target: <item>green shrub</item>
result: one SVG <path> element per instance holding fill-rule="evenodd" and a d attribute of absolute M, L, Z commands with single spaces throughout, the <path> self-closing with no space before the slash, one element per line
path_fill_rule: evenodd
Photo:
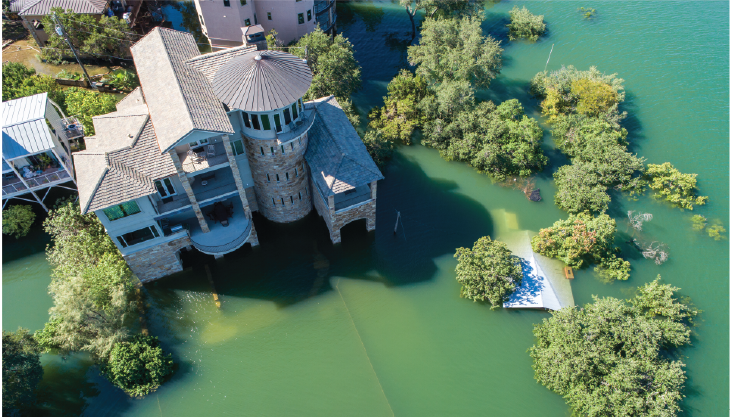
<path fill-rule="evenodd" d="M 457 248 L 455 256 L 458 260 L 456 271 L 456 279 L 462 286 L 462 295 L 466 298 L 476 301 L 489 301 L 492 309 L 500 308 L 509 296 L 520 284 L 523 277 L 521 265 L 518 258 L 512 255 L 512 253 L 503 242 L 494 241 L 489 237 L 481 237 L 474 245 L 472 249 L 466 248 Z"/>
<path fill-rule="evenodd" d="M 671 163 L 666 162 L 660 165 L 654 164 L 648 164 L 645 174 L 649 187 L 656 192 L 656 198 L 663 198 L 671 203 L 683 208 L 692 210 L 694 205 L 704 205 L 709 197 L 703 196 L 696 196 L 697 186 L 696 174 L 683 174 L 673 167 Z"/>
<path fill-rule="evenodd" d="M 507 26 L 509 29 L 509 39 L 512 40 L 523 38 L 535 41 L 545 32 L 546 28 L 543 15 L 538 16 L 533 14 L 524 6 L 520 10 L 516 5 L 509 13 L 511 22 Z"/>
<path fill-rule="evenodd" d="M 136 335 L 128 342 L 117 343 L 111 351 L 108 361 L 101 365 L 101 371 L 113 384 L 133 396 L 143 396 L 157 389 L 162 383 L 165 377 L 172 373 L 173 361 L 170 354 L 166 355 L 160 347 L 157 337 L 141 335 Z"/>
<path fill-rule="evenodd" d="M 36 216 L 30 205 L 15 205 L 3 210 L 2 216 L 2 233 L 8 235 L 18 238 L 26 236 L 30 230 L 30 228 L 34 221 Z"/>
<path fill-rule="evenodd" d="M 124 69 L 120 69 L 112 72 L 109 78 L 105 81 L 117 89 L 120 90 L 130 91 L 139 86 L 139 82 L 136 74 L 132 71 Z"/>
<path fill-rule="evenodd" d="M 62 79 L 73 80 L 80 80 L 82 79 L 82 75 L 80 73 L 76 72 L 69 72 L 64 69 L 63 68 L 56 76 L 56 78 Z"/>

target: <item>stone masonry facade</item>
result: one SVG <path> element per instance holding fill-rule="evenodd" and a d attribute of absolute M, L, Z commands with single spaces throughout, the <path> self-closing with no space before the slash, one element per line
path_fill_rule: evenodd
<path fill-rule="evenodd" d="M 370 184 L 371 190 L 371 199 L 363 203 L 350 208 L 335 211 L 334 196 L 329 196 L 326 204 L 320 193 L 314 199 L 314 205 L 318 213 L 324 219 L 330 233 L 330 237 L 333 243 L 341 243 L 341 228 L 355 220 L 366 219 L 366 228 L 369 232 L 376 229 L 376 210 L 377 188 L 377 182 L 375 181 Z"/>
<path fill-rule="evenodd" d="M 307 147 L 308 137 L 305 133 L 298 137 L 283 143 L 276 139 L 263 140 L 243 136 L 254 182 L 254 188 L 259 212 L 270 220 L 283 223 L 298 220 L 307 215 L 312 210 L 311 189 L 309 185 L 309 170 L 304 157 Z"/>
<path fill-rule="evenodd" d="M 183 270 L 182 263 L 179 256 L 180 249 L 191 245 L 190 238 L 186 236 L 181 238 L 167 242 L 126 255 L 124 258 L 132 271 L 137 275 L 141 282 L 145 283 Z"/>

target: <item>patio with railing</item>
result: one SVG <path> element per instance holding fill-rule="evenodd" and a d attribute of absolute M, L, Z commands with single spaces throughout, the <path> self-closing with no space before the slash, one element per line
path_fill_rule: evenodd
<path fill-rule="evenodd" d="M 191 149 L 187 152 L 177 154 L 181 162 L 183 170 L 187 173 L 192 173 L 228 163 L 228 158 L 222 141 L 217 143 L 208 145 L 204 145 Z"/>
<path fill-rule="evenodd" d="M 47 186 L 51 184 L 70 181 L 71 177 L 67 171 L 62 168 L 49 168 L 39 174 L 34 172 L 30 177 L 23 179 L 31 189 L 39 187 Z M 25 184 L 17 176 L 13 175 L 12 177 L 3 177 L 2 182 L 2 192 L 3 196 L 27 191 Z"/>

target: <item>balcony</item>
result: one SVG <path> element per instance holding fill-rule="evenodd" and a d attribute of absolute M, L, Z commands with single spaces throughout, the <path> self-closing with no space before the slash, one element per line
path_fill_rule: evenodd
<path fill-rule="evenodd" d="M 72 116 L 61 120 L 61 122 L 66 139 L 72 140 L 84 137 L 84 129 L 82 124 L 81 124 L 76 116 Z"/>
<path fill-rule="evenodd" d="M 237 188 L 231 169 L 222 169 L 207 173 L 203 173 L 197 176 L 189 178 L 192 190 L 198 203 L 202 205 L 208 201 L 228 194 L 237 193 Z M 161 215 L 170 213 L 191 205 L 190 200 L 184 190 L 178 190 L 178 194 L 174 195 L 169 199 L 163 199 L 167 202 L 160 201 L 157 205 L 158 211 Z"/>
<path fill-rule="evenodd" d="M 282 144 L 290 141 L 300 136 L 309 130 L 312 125 L 315 118 L 315 112 L 312 110 L 305 110 L 302 117 L 295 121 L 289 124 L 291 130 L 287 132 L 277 134 L 277 138 Z"/>
<path fill-rule="evenodd" d="M 314 8 L 315 14 L 319 14 L 324 12 L 330 8 L 328 7 L 330 7 L 335 4 L 335 0 L 318 0 L 314 2 Z"/>
<path fill-rule="evenodd" d="M 360 204 L 371 199 L 371 191 L 368 185 L 364 185 L 342 193 L 335 194 L 334 199 L 335 207 L 335 211 L 338 212 Z"/>
<path fill-rule="evenodd" d="M 228 220 L 228 225 L 224 226 L 218 222 L 211 221 L 207 214 L 213 210 L 213 204 L 206 206 L 201 209 L 206 217 L 206 221 L 210 230 L 208 233 L 204 233 L 200 228 L 199 222 L 194 217 L 186 223 L 189 228 L 191 243 L 201 252 L 211 255 L 222 255 L 233 251 L 244 245 L 247 241 L 251 233 L 252 223 L 246 216 L 240 199 L 237 195 L 222 202 L 225 206 L 233 205 L 232 215 Z"/>
<path fill-rule="evenodd" d="M 177 153 L 182 165 L 182 167 L 184 172 L 191 173 L 225 165 L 228 164 L 228 158 L 223 143 L 219 142 L 212 145 L 214 147 L 214 151 L 212 154 L 208 154 L 208 145 L 205 145 L 191 149 L 196 153 L 198 158 L 188 153 Z"/>
<path fill-rule="evenodd" d="M 31 190 L 71 181 L 72 179 L 68 172 L 62 168 L 48 168 L 39 173 L 35 172 L 25 175 L 33 175 L 26 178 L 24 177 L 25 182 L 27 183 Z M 29 192 L 21 180 L 13 173 L 4 175 L 2 181 L 2 197 L 8 197 L 16 194 Z"/>

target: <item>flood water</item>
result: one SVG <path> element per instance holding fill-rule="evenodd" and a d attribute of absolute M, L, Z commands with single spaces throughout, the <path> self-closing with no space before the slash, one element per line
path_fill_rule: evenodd
<path fill-rule="evenodd" d="M 260 248 L 244 248 L 218 261 L 203 255 L 186 257 L 186 270 L 147 286 L 149 327 L 181 367 L 161 389 L 141 400 L 130 399 L 99 376 L 86 357 L 43 356 L 46 374 L 41 384 L 39 415 L 136 416 L 196 415 L 307 416 L 336 415 L 360 416 L 421 415 L 570 416 L 563 399 L 535 382 L 527 349 L 533 344 L 532 326 L 550 315 L 546 312 L 490 310 L 488 306 L 461 299 L 454 275 L 454 248 L 470 245 L 482 235 L 498 236 L 515 229 L 536 230 L 568 216 L 555 207 L 550 174 L 563 162 L 546 134 L 544 147 L 553 164 L 536 180 L 544 201 L 530 203 L 521 192 L 501 187 L 464 164 L 444 161 L 436 151 L 417 145 L 402 148 L 383 170 L 385 178 L 378 186 L 377 231 L 366 234 L 364 224 L 356 223 L 342 230 L 342 245 L 331 245 L 324 222 L 314 214 L 294 224 L 278 225 L 256 217 Z M 630 209 L 654 214 L 640 237 L 667 243 L 671 259 L 660 267 L 625 246 L 623 255 L 633 263 L 630 280 L 605 285 L 589 270 L 576 271 L 572 287 L 576 304 L 591 302 L 591 295 L 629 298 L 637 287 L 660 275 L 703 310 L 692 345 L 679 352 L 687 365 L 686 399 L 681 405 L 686 416 L 725 416 L 728 402 L 728 244 L 691 229 L 690 217 L 695 213 L 728 225 L 728 2 L 604 2 L 525 2 L 533 13 L 544 14 L 550 33 L 536 43 L 507 41 L 504 25 L 515 2 L 503 2 L 490 7 L 484 29 L 504 42 L 504 70 L 481 97 L 499 101 L 517 97 L 537 117 L 537 103 L 527 93 L 530 78 L 544 68 L 552 44 L 554 48 L 548 70 L 571 64 L 583 70 L 592 65 L 626 80 L 629 139 L 633 150 L 652 163 L 670 161 L 682 172 L 698 173 L 701 194 L 711 196 L 708 205 L 685 212 L 643 196 L 637 202 L 615 195 L 610 214 L 618 220 L 621 242 L 630 239 L 624 213 Z M 364 89 L 353 97 L 361 115 L 382 102 L 387 83 L 406 62 L 405 48 L 411 24 L 402 8 L 389 3 L 338 3 L 338 27 L 353 43 L 363 69 Z M 37 230 L 18 245 L 4 238 L 3 289 L 3 329 L 42 328 L 52 301 L 46 293 L 50 272 L 42 251 L 46 238 Z M 575 8 L 589 5 L 598 11 L 595 19 L 586 21 Z M 220 309 L 215 306 L 206 267 L 223 302 Z M 402 213 L 403 227 L 393 236 L 396 210 Z M 517 224 L 504 220 L 516 216 Z"/>

